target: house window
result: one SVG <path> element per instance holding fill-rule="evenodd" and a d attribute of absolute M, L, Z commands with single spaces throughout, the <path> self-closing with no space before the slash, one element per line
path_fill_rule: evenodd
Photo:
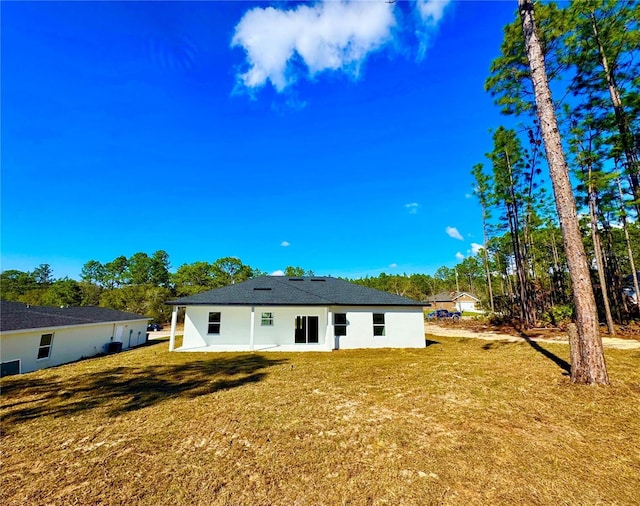
<path fill-rule="evenodd" d="M 384 313 L 373 313 L 373 336 L 385 336 L 385 317 Z"/>
<path fill-rule="evenodd" d="M 220 330 L 221 312 L 210 312 L 208 320 L 208 334 L 220 334 Z"/>
<path fill-rule="evenodd" d="M 347 317 L 346 313 L 334 313 L 334 336 L 347 336 Z"/>
<path fill-rule="evenodd" d="M 41 336 L 40 343 L 38 351 L 37 359 L 39 360 L 44 359 L 48 359 L 50 356 L 53 337 L 52 333 L 48 334 L 44 334 Z"/>
<path fill-rule="evenodd" d="M 6 377 L 4 376 L 19 374 L 20 372 L 20 359 L 10 361 L 2 362 L 0 368 L 0 377 Z"/>
<path fill-rule="evenodd" d="M 295 343 L 319 343 L 319 316 L 297 316 L 295 320 Z"/>
<path fill-rule="evenodd" d="M 273 326 L 274 319 L 273 314 L 272 312 L 262 312 L 261 317 L 261 326 Z"/>

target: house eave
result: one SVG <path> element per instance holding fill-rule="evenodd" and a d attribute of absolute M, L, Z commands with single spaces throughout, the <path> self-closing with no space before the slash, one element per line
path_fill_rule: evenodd
<path fill-rule="evenodd" d="M 419 302 L 412 304 L 370 303 L 336 303 L 332 302 L 320 303 L 301 303 L 263 302 L 216 302 L 212 301 L 208 302 L 189 302 L 169 301 L 164 303 L 167 305 L 180 307 L 197 306 L 224 306 L 247 307 L 255 306 L 274 307 L 307 307 L 311 306 L 324 307 L 330 306 L 345 307 L 423 307 L 425 303 Z"/>
<path fill-rule="evenodd" d="M 1 330 L 0 336 L 4 336 L 10 334 L 21 334 L 34 332 L 53 331 L 63 330 L 71 328 L 86 327 L 101 325 L 108 325 L 121 324 L 136 323 L 144 321 L 151 321 L 153 318 L 146 317 L 137 319 L 106 321 L 63 325 L 55 326 L 49 325 L 49 326 L 26 328 Z"/>

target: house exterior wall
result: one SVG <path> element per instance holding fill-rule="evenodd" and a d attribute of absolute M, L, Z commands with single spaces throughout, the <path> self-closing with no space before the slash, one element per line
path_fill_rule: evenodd
<path fill-rule="evenodd" d="M 452 301 L 439 301 L 434 303 L 434 305 L 433 310 L 438 309 L 445 309 L 449 311 L 457 311 L 458 309 L 457 305 Z"/>
<path fill-rule="evenodd" d="M 142 344 L 146 341 L 146 331 L 147 319 L 118 322 L 37 329 L 21 331 L 8 331 L 1 334 L 0 341 L 0 351 L 2 363 L 20 360 L 20 372 L 25 373 L 70 362 L 105 352 L 105 345 L 114 340 L 117 327 L 122 326 L 122 338 L 123 348 L 127 348 Z M 49 358 L 37 359 L 41 336 L 45 334 L 53 334 Z"/>
<path fill-rule="evenodd" d="M 355 348 L 410 347 L 425 347 L 423 311 L 421 307 L 352 307 L 336 306 L 332 307 L 318 306 L 255 306 L 253 318 L 253 341 L 251 337 L 252 308 L 248 306 L 186 306 L 183 342 L 180 352 L 206 348 L 211 351 L 330 351 L 336 348 L 351 349 Z M 297 316 L 318 316 L 318 343 L 295 343 L 295 322 Z M 347 314 L 347 335 L 336 337 L 333 324 L 333 316 L 335 312 Z M 373 313 L 385 313 L 385 336 L 373 336 Z M 207 334 L 209 312 L 220 312 L 220 334 Z M 265 312 L 273 314 L 273 325 L 262 325 L 262 316 Z"/>
<path fill-rule="evenodd" d="M 254 306 L 254 334 L 252 343 L 251 332 L 252 306 L 186 306 L 183 342 L 181 351 L 198 348 L 206 347 L 214 351 L 264 351 L 272 349 L 280 351 L 310 351 L 330 351 L 333 347 L 333 336 L 327 337 L 327 307 L 285 306 Z M 318 344 L 298 344 L 294 342 L 296 316 L 317 316 L 319 329 Z M 208 334 L 208 318 L 210 312 L 221 312 L 220 334 Z M 273 326 L 261 325 L 263 311 L 273 313 Z"/>
<path fill-rule="evenodd" d="M 386 347 L 401 348 L 425 348 L 424 321 L 422 307 L 334 307 L 331 311 L 339 313 L 347 313 L 347 335 L 336 337 L 336 347 L 343 349 L 370 348 L 382 348 Z M 381 313 L 385 315 L 385 336 L 373 336 L 373 313 Z"/>

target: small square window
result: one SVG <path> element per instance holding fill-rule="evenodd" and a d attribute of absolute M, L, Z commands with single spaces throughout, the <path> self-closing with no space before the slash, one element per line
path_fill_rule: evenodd
<path fill-rule="evenodd" d="M 219 334 L 220 332 L 221 312 L 210 312 L 208 322 L 208 334 Z"/>
<path fill-rule="evenodd" d="M 52 332 L 48 334 L 43 334 L 41 337 L 40 344 L 38 349 L 37 360 L 46 359 L 50 357 L 53 336 Z"/>
<path fill-rule="evenodd" d="M 273 326 L 274 322 L 274 317 L 272 312 L 262 312 L 261 317 L 261 326 Z"/>

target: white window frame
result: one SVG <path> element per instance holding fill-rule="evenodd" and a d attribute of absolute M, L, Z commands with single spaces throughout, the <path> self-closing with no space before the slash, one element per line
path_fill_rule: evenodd
<path fill-rule="evenodd" d="M 386 333 L 386 329 L 385 328 L 386 324 L 385 313 L 372 313 L 373 329 L 373 337 L 385 337 Z M 376 316 L 382 316 L 382 322 L 376 322 Z"/>
<path fill-rule="evenodd" d="M 261 312 L 261 326 L 273 326 L 274 324 L 274 313 L 272 312 Z"/>
<path fill-rule="evenodd" d="M 208 312 L 207 333 L 209 335 L 219 335 L 221 330 L 221 311 Z M 212 326 L 217 326 L 217 331 L 211 331 Z M 212 315 L 217 315 L 217 321 L 215 318 L 212 320 Z"/>
<path fill-rule="evenodd" d="M 333 316 L 334 322 L 334 335 L 341 337 L 347 336 L 347 330 L 348 326 L 347 313 L 345 312 L 335 312 Z M 344 323 L 337 323 L 335 318 L 339 315 L 344 315 Z M 338 328 L 342 329 L 344 333 L 339 333 L 337 330 Z"/>
<path fill-rule="evenodd" d="M 37 357 L 37 361 L 42 361 L 50 359 L 54 337 L 54 333 L 46 333 L 41 335 L 38 350 Z M 49 343 L 47 344 L 43 344 L 43 340 L 46 336 L 50 336 Z M 47 349 L 47 355 L 41 357 L 41 350 Z"/>

